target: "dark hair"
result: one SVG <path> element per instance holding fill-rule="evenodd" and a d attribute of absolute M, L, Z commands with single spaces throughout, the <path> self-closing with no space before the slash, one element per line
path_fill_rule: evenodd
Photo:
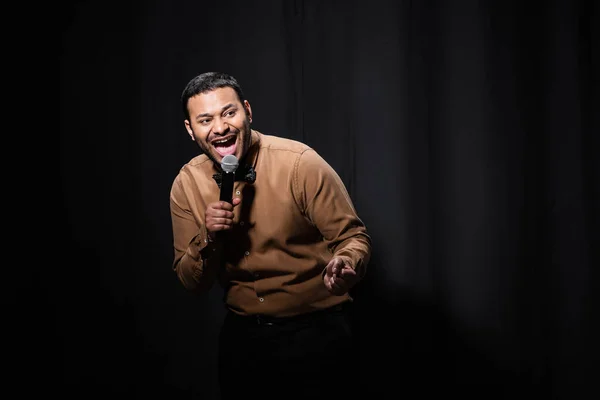
<path fill-rule="evenodd" d="M 189 112 L 187 107 L 188 99 L 196 95 L 214 90 L 218 88 L 230 87 L 234 89 L 241 103 L 243 103 L 245 99 L 243 92 L 239 84 L 235 78 L 225 73 L 219 72 L 207 72 L 199 75 L 190 80 L 186 86 L 181 96 L 181 103 L 183 112 L 186 119 L 189 119 Z"/>

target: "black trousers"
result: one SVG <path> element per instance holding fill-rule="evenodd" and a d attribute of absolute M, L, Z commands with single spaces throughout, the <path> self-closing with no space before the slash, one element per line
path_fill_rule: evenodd
<path fill-rule="evenodd" d="M 362 368 L 355 359 L 348 305 L 308 314 L 297 317 L 276 319 L 257 316 L 247 317 L 239 316 L 232 312 L 227 313 L 219 337 L 219 383 L 222 400 L 262 399 L 266 400 L 319 399 L 341 398 L 352 395 Z"/>

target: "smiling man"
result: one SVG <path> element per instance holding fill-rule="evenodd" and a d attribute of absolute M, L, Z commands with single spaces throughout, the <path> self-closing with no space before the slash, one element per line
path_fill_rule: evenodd
<path fill-rule="evenodd" d="M 320 398 L 351 395 L 352 385 L 339 380 L 340 371 L 356 371 L 357 365 L 350 366 L 354 357 L 351 327 L 347 313 L 352 300 L 349 290 L 364 276 L 371 252 L 371 240 L 339 176 L 326 161 L 307 145 L 285 138 L 264 134 L 252 128 L 252 109 L 236 79 L 224 73 L 210 72 L 194 77 L 185 87 L 181 99 L 186 130 L 203 152 L 181 168 L 172 185 L 170 199 L 174 246 L 173 268 L 185 288 L 198 293 L 207 292 L 217 281 L 224 288 L 224 302 L 227 312 L 219 335 L 218 370 L 222 399 L 245 397 L 267 399 Z M 219 200 L 222 158 L 234 154 L 239 161 L 231 203 Z"/>

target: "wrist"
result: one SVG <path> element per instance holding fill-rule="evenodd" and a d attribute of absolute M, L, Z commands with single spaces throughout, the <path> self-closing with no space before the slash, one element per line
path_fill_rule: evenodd
<path fill-rule="evenodd" d="M 200 250 L 200 254 L 203 259 L 207 259 L 211 257 L 220 252 L 220 248 L 219 243 L 212 240 L 207 236 L 206 243 L 206 245 Z"/>
<path fill-rule="evenodd" d="M 210 243 L 214 243 L 216 240 L 216 236 L 214 232 L 207 232 L 207 242 Z"/>

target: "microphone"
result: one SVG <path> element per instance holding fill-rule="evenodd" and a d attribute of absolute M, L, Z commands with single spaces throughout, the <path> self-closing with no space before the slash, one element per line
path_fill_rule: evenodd
<path fill-rule="evenodd" d="M 232 155 L 225 155 L 221 161 L 222 177 L 220 193 L 220 201 L 225 201 L 232 204 L 233 188 L 235 180 L 235 172 L 238 167 L 238 160 L 236 156 Z"/>

